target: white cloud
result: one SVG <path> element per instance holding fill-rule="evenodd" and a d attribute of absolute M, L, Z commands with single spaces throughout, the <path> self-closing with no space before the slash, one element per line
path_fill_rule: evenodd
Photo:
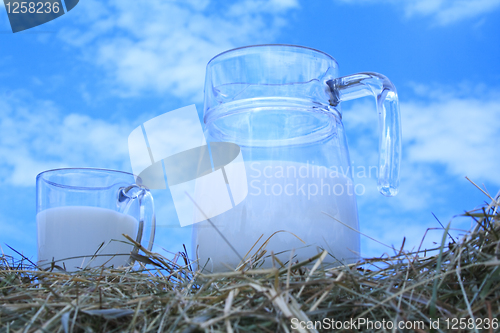
<path fill-rule="evenodd" d="M 10 96 L 0 100 L 0 173 L 0 183 L 21 186 L 34 186 L 36 175 L 44 170 L 63 167 L 92 167 L 116 169 L 131 172 L 131 168 L 128 144 L 128 135 L 140 124 L 129 120 L 104 120 L 77 113 L 63 113 L 55 103 L 45 100 L 38 100 L 32 97 L 30 93 L 23 91 L 16 91 Z M 172 119 L 179 126 L 173 126 L 168 133 L 170 145 L 180 144 L 179 140 L 185 143 L 191 135 L 185 131 L 201 124 L 196 120 L 197 124 L 193 124 L 191 119 Z"/>
<path fill-rule="evenodd" d="M 410 16 L 416 15 L 433 16 L 440 24 L 444 25 L 465 19 L 477 17 L 490 12 L 500 7 L 500 0 L 476 0 L 472 1 L 466 0 L 413 0 L 406 3 L 406 13 Z"/>
<path fill-rule="evenodd" d="M 441 228 L 430 212 L 436 213 L 443 224 L 447 224 L 453 215 L 461 213 L 462 209 L 471 209 L 481 202 L 471 202 L 469 207 L 457 207 L 453 200 L 467 194 L 454 193 L 458 189 L 468 188 L 464 177 L 468 176 L 478 184 L 484 182 L 492 187 L 500 186 L 498 145 L 500 134 L 500 91 L 488 89 L 478 85 L 463 84 L 453 88 L 434 86 L 414 85 L 417 98 L 413 100 L 401 100 L 401 106 L 403 141 L 403 158 L 401 166 L 401 176 L 400 191 L 395 198 L 385 198 L 376 191 L 376 175 L 372 174 L 372 178 L 355 178 L 355 183 L 364 185 L 366 192 L 358 200 L 362 232 L 386 244 L 399 248 L 404 237 L 406 237 L 406 250 L 417 249 L 427 228 Z M 377 154 L 378 145 L 377 116 L 373 100 L 364 99 L 353 103 L 344 103 L 343 121 L 348 136 L 350 155 L 355 167 L 378 165 Z M 362 236 L 363 255 L 379 255 L 390 250 Z M 430 230 L 421 248 L 435 248 L 434 242 L 440 243 L 443 230 Z M 453 219 L 452 228 L 470 229 L 470 220 Z M 453 231 L 454 236 L 462 232 Z"/>
<path fill-rule="evenodd" d="M 438 24 L 445 25 L 469 18 L 474 18 L 492 12 L 500 7 L 500 0 L 476 0 L 472 1 L 466 0 L 409 0 L 405 1 L 395 0 L 339 0 L 346 3 L 390 3 L 398 6 L 402 6 L 407 16 L 428 16 L 433 18 Z"/>
<path fill-rule="evenodd" d="M 407 145 L 409 160 L 413 162 L 438 163 L 444 164 L 449 172 L 461 177 L 468 176 L 473 179 L 488 181 L 500 186 L 498 146 L 500 131 L 500 99 L 490 100 L 473 97 L 467 98 L 454 98 L 444 101 L 438 101 L 425 105 L 418 103 L 403 104 L 404 110 L 403 120 L 406 134 L 405 141 L 411 144 Z"/>
<path fill-rule="evenodd" d="M 284 11 L 295 8 L 299 7 L 299 3 L 298 0 L 244 0 L 236 3 L 229 8 L 229 14 L 233 16 L 241 17 L 250 14 L 259 14 L 267 12 L 268 13 L 279 14 Z"/>
<path fill-rule="evenodd" d="M 108 78 L 115 88 L 115 93 L 122 95 L 132 95 L 147 91 L 159 93 L 168 93 L 178 97 L 195 97 L 201 100 L 206 65 L 213 56 L 225 50 L 251 43 L 271 41 L 284 23 L 284 13 L 299 6 L 297 0 L 243 1 L 228 5 L 206 1 L 202 2 L 194 1 L 184 3 L 153 0 L 146 2 L 130 0 L 115 0 L 104 3 L 91 0 L 79 3 L 79 10 L 75 14 L 78 26 L 64 30 L 60 33 L 60 37 L 71 45 L 82 49 L 84 57 L 106 70 Z"/>
<path fill-rule="evenodd" d="M 124 123 L 111 123 L 103 120 L 93 119 L 88 116 L 74 113 L 64 115 L 60 112 L 55 104 L 49 101 L 34 100 L 29 94 L 17 91 L 11 97 L 0 100 L 0 133 L 0 160 L 1 182 L 13 185 L 26 186 L 34 186 L 37 173 L 47 169 L 61 167 L 101 167 L 105 168 L 130 169 L 130 163 L 128 157 L 127 138 L 132 126 Z"/>
<path fill-rule="evenodd" d="M 425 168 L 437 166 L 444 167 L 449 175 L 462 178 L 466 176 L 474 180 L 500 185 L 498 146 L 500 134 L 500 91 L 474 90 L 470 87 L 467 93 L 457 89 L 416 86 L 416 90 L 422 95 L 427 94 L 427 97 L 411 101 L 401 101 L 402 128 L 403 134 L 403 152 L 402 175 L 404 176 L 406 168 L 410 167 L 409 177 L 414 179 L 416 174 L 422 173 L 423 178 L 429 179 L 429 172 Z M 350 144 L 354 143 L 355 151 L 351 152 L 352 159 L 359 163 L 377 165 L 376 141 L 372 139 L 378 135 L 374 106 L 366 102 L 354 104 L 344 114 L 344 121 L 349 133 L 361 133 L 350 137 Z M 369 135 L 362 135 L 363 131 L 368 131 Z M 366 159 L 367 151 L 370 157 Z"/>

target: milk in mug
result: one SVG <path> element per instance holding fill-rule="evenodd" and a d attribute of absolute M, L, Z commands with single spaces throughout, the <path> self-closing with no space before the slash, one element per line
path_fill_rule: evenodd
<path fill-rule="evenodd" d="M 74 271 L 80 268 L 85 268 L 90 262 L 92 257 L 104 242 L 98 253 L 99 255 L 92 260 L 89 267 L 94 267 L 104 265 L 118 267 L 128 263 L 133 246 L 119 241 L 127 241 L 122 234 L 126 234 L 135 239 L 138 229 L 138 222 L 134 217 L 105 208 L 85 206 L 65 206 L 43 210 L 37 214 L 38 246 L 38 264 L 43 268 L 48 268 L 53 259 L 58 266 L 65 267 L 67 271 Z"/>

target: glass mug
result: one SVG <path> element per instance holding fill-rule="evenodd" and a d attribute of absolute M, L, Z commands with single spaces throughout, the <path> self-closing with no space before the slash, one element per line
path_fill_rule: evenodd
<path fill-rule="evenodd" d="M 40 173 L 37 177 L 37 218 L 38 262 L 39 268 L 46 269 L 54 265 L 68 271 L 104 265 L 117 267 L 132 263 L 130 253 L 139 251 L 121 234 L 126 234 L 151 251 L 155 234 L 155 219 L 153 199 L 149 191 L 142 186 L 135 184 L 134 176 L 129 173 L 111 170 L 86 168 L 53 169 Z"/>
<path fill-rule="evenodd" d="M 211 219 L 193 225 L 193 250 L 200 266 L 210 271 L 221 271 L 241 267 L 244 262 L 256 261 L 262 253 L 267 258 L 261 267 L 271 267 L 271 250 L 282 263 L 290 259 L 290 250 L 294 249 L 294 261 L 306 260 L 323 250 L 330 252 L 324 260 L 325 264 L 351 263 L 359 259 L 360 241 L 356 201 L 353 181 L 350 174 L 351 166 L 343 124 L 340 102 L 369 95 L 376 96 L 380 133 L 379 148 L 378 189 L 385 197 L 397 194 L 401 153 L 401 131 L 397 90 L 385 76 L 375 73 L 360 73 L 339 78 L 337 62 L 330 55 L 310 48 L 287 45 L 258 45 L 235 49 L 217 55 L 207 64 L 204 101 L 205 136 L 209 142 L 229 142 L 237 144 L 241 149 L 246 172 L 248 192 L 246 198 L 231 209 Z M 253 253 L 258 255 L 250 260 Z"/>

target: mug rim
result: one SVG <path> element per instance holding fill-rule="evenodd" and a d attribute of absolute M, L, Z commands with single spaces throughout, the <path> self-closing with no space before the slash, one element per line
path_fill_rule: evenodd
<path fill-rule="evenodd" d="M 131 173 L 119 170 L 101 168 L 85 167 L 70 167 L 66 168 L 59 168 L 46 170 L 39 173 L 36 177 L 36 183 L 38 188 L 38 181 L 43 181 L 53 186 L 67 188 L 86 190 L 93 189 L 93 190 L 100 189 L 107 189 L 117 184 L 105 186 L 99 186 L 93 187 L 81 186 L 69 185 L 55 182 L 51 180 L 44 178 L 45 175 L 55 173 L 59 171 L 72 171 L 70 170 L 79 171 L 93 171 L 102 172 L 110 174 L 124 174 L 133 177 L 136 181 L 136 176 Z"/>
<path fill-rule="evenodd" d="M 331 60 L 334 61 L 338 68 L 338 63 L 336 59 L 332 56 L 325 52 L 314 48 L 305 46 L 290 44 L 253 44 L 255 45 L 250 45 L 233 48 L 220 53 L 211 58 L 209 62 L 207 63 L 207 67 L 210 66 L 213 61 L 227 54 L 237 51 L 245 49 L 251 49 L 269 47 L 274 47 L 279 48 L 279 47 L 291 49 L 306 50 L 313 51 L 317 53 L 321 54 L 325 56 Z"/>
<path fill-rule="evenodd" d="M 119 170 L 102 168 L 86 167 L 63 167 L 61 168 L 49 169 L 41 172 L 37 174 L 36 179 L 37 179 L 43 175 L 48 173 L 52 173 L 58 171 L 80 170 L 97 171 L 103 171 L 115 173 L 121 173 L 133 176 L 135 177 L 135 175 L 131 173 L 124 171 Z"/>

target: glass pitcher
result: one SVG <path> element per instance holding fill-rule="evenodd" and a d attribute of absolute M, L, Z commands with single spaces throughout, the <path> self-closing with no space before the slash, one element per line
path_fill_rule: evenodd
<path fill-rule="evenodd" d="M 328 54 L 310 48 L 287 45 L 259 45 L 235 49 L 219 54 L 208 63 L 205 84 L 204 116 L 205 134 L 208 142 L 232 142 L 240 147 L 245 167 L 248 192 L 245 199 L 229 210 L 208 220 L 195 224 L 193 228 L 193 249 L 199 266 L 206 271 L 218 271 L 278 266 L 290 260 L 294 262 L 306 260 L 325 250 L 329 252 L 323 263 L 328 266 L 354 262 L 359 259 L 360 243 L 355 189 L 350 173 L 350 160 L 342 120 L 340 102 L 369 95 L 376 96 L 380 132 L 379 149 L 378 190 L 385 196 L 394 196 L 398 189 L 401 152 L 401 132 L 397 90 L 385 76 L 375 73 L 360 73 L 339 78 L 337 61 Z"/>

